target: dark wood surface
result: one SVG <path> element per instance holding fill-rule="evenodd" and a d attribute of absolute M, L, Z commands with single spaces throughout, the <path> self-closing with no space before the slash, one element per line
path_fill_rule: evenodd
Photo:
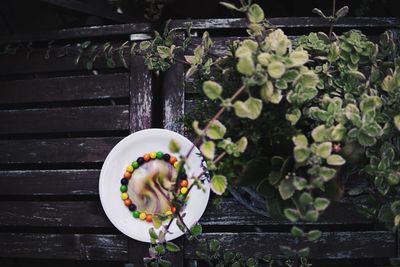
<path fill-rule="evenodd" d="M 103 61 L 96 64 L 97 76 L 86 69 L 83 63 L 73 64 L 74 54 L 61 58 L 51 57 L 45 60 L 46 47 L 36 48 L 29 59 L 22 50 L 15 55 L 0 55 L 0 144 L 0 266 L 26 266 L 33 259 L 42 259 L 44 263 L 54 260 L 79 260 L 79 267 L 90 262 L 116 262 L 114 266 L 122 266 L 122 262 L 133 262 L 136 266 L 143 266 L 142 259 L 148 252 L 148 245 L 127 238 L 114 228 L 104 213 L 98 197 L 98 179 L 102 163 L 111 148 L 125 136 L 138 130 L 157 126 L 184 133 L 183 115 L 194 108 L 194 99 L 200 99 L 196 92 L 184 80 L 184 65 L 177 64 L 164 74 L 159 76 L 147 70 L 141 57 L 126 55 L 128 70 L 117 60 L 117 68 L 109 70 Z M 349 197 L 338 203 L 334 203 L 314 226 L 324 231 L 321 241 L 312 244 L 312 259 L 326 260 L 322 266 L 332 266 L 336 260 L 360 261 L 361 266 L 367 259 L 370 266 L 383 266 L 390 258 L 399 256 L 396 233 L 391 232 L 378 223 L 364 218 L 353 204 L 360 202 L 359 198 Z M 210 201 L 201 222 L 207 239 L 218 238 L 226 250 L 236 250 L 250 256 L 271 255 L 278 258 L 282 256 L 278 247 L 293 242 L 288 233 L 291 223 L 257 215 L 242 206 L 232 197 L 227 197 L 217 207 Z M 38 41 L 61 40 L 69 42 L 86 39 L 98 42 L 98 37 L 118 45 L 127 40 L 130 34 L 152 32 L 149 24 L 127 24 L 64 30 L 48 33 L 0 37 L 0 42 Z M 394 18 L 348 18 L 340 21 L 338 27 L 346 28 L 355 27 L 367 28 L 374 37 L 385 28 L 398 28 L 399 20 Z M 201 30 L 242 29 L 246 26 L 242 19 L 223 20 L 193 20 L 194 29 Z M 301 27 L 323 27 L 327 25 L 316 18 L 277 18 L 270 20 L 276 25 L 295 30 Z M 188 260 L 196 260 L 195 244 L 179 238 L 178 243 L 183 245 L 183 251 L 173 257 L 174 266 L 188 266 Z M 224 44 L 237 37 L 242 38 L 244 33 L 236 32 L 231 36 L 217 36 L 221 32 L 216 32 L 214 53 L 225 54 Z M 184 28 L 185 21 L 171 21 L 170 27 Z"/>

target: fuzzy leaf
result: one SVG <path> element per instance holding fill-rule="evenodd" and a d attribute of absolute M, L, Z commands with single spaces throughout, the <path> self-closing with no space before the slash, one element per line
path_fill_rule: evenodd
<path fill-rule="evenodd" d="M 242 153 L 246 150 L 248 143 L 248 141 L 246 137 L 241 137 L 236 143 L 238 151 Z"/>
<path fill-rule="evenodd" d="M 314 206 L 316 210 L 321 211 L 325 210 L 328 206 L 329 206 L 330 202 L 329 200 L 325 198 L 317 197 L 314 202 Z"/>
<path fill-rule="evenodd" d="M 225 176 L 221 175 L 214 175 L 211 180 L 211 188 L 214 193 L 218 195 L 222 195 L 225 191 L 227 187 L 227 180 Z"/>
<path fill-rule="evenodd" d="M 312 230 L 307 233 L 307 237 L 309 241 L 314 241 L 320 238 L 322 234 L 321 231 L 317 230 Z"/>
<path fill-rule="evenodd" d="M 332 143 L 330 142 L 325 142 L 323 143 L 322 143 L 317 146 L 316 153 L 317 155 L 323 158 L 327 158 L 331 155 L 332 149 Z"/>
<path fill-rule="evenodd" d="M 335 154 L 332 155 L 331 155 L 327 158 L 327 162 L 329 165 L 336 166 L 340 166 L 344 164 L 345 164 L 346 161 L 339 155 Z"/>
<path fill-rule="evenodd" d="M 174 153 L 178 153 L 180 150 L 180 146 L 178 142 L 176 140 L 172 139 L 169 144 L 169 150 Z"/>
<path fill-rule="evenodd" d="M 299 219 L 300 215 L 299 211 L 295 209 L 290 208 L 286 208 L 284 211 L 284 214 L 286 218 L 292 222 L 296 222 Z"/>
<path fill-rule="evenodd" d="M 157 51 L 160 57 L 164 59 L 169 57 L 170 55 L 170 48 L 165 46 L 157 46 Z"/>
<path fill-rule="evenodd" d="M 296 147 L 307 147 L 308 145 L 308 140 L 306 136 L 301 134 L 302 135 L 298 135 L 292 138 L 293 142 L 294 143 Z"/>
<path fill-rule="evenodd" d="M 218 83 L 209 80 L 203 83 L 203 91 L 209 99 L 214 100 L 218 98 L 221 94 L 223 89 L 222 88 Z"/>
<path fill-rule="evenodd" d="M 284 200 L 288 199 L 292 197 L 295 191 L 295 188 L 293 184 L 293 179 L 284 179 L 280 182 L 279 187 L 279 191 L 282 198 Z"/>
<path fill-rule="evenodd" d="M 320 125 L 312 130 L 312 133 L 311 133 L 314 140 L 314 141 L 318 142 L 322 142 L 326 140 L 327 136 L 327 131 L 325 125 Z"/>
<path fill-rule="evenodd" d="M 226 128 L 220 121 L 216 120 L 214 120 L 207 131 L 207 136 L 211 139 L 222 139 L 224 136 L 226 132 Z"/>
<path fill-rule="evenodd" d="M 308 62 L 309 58 L 307 51 L 303 50 L 297 50 L 290 53 L 289 58 L 291 61 L 290 67 L 298 67 L 303 65 Z"/>
<path fill-rule="evenodd" d="M 259 23 L 263 21 L 264 19 L 264 13 L 261 7 L 257 4 L 252 4 L 249 8 L 247 12 L 247 16 L 250 22 L 255 23 Z"/>
<path fill-rule="evenodd" d="M 211 160 L 214 159 L 215 155 L 215 146 L 214 142 L 210 141 L 206 141 L 201 145 L 200 150 L 202 153 L 206 158 Z"/>
<path fill-rule="evenodd" d="M 277 79 L 281 78 L 282 76 L 285 72 L 285 67 L 283 63 L 278 61 L 274 61 L 268 65 L 268 73 L 272 78 Z"/>
<path fill-rule="evenodd" d="M 347 6 L 345 6 L 341 8 L 336 12 L 335 16 L 336 14 L 336 18 L 340 18 L 344 17 L 348 14 L 349 10 L 349 7 Z"/>
<path fill-rule="evenodd" d="M 180 251 L 180 247 L 172 242 L 166 242 L 166 249 L 171 252 L 176 252 Z"/>
<path fill-rule="evenodd" d="M 332 168 L 324 167 L 320 167 L 319 171 L 319 175 L 324 181 L 328 181 L 334 177 L 336 173 L 336 170 Z"/>
<path fill-rule="evenodd" d="M 303 162 L 307 160 L 311 153 L 309 148 L 305 147 L 295 147 L 294 150 L 294 156 L 297 162 Z"/>
<path fill-rule="evenodd" d="M 239 59 L 239 62 L 238 62 L 236 67 L 238 72 L 247 76 L 251 76 L 254 73 L 255 69 L 254 63 L 251 57 L 247 56 L 249 57 L 243 57 Z"/>
<path fill-rule="evenodd" d="M 259 99 L 251 97 L 249 97 L 245 102 L 241 101 L 237 101 L 233 104 L 236 115 L 241 118 L 248 118 L 253 120 L 257 118 L 261 113 L 262 107 L 262 101 Z"/>
<path fill-rule="evenodd" d="M 394 123 L 398 131 L 399 130 L 400 132 L 400 113 L 398 116 L 397 114 L 394 118 Z"/>

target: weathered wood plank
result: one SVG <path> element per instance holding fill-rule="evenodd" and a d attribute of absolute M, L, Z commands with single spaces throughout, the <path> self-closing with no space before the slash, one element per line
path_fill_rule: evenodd
<path fill-rule="evenodd" d="M 247 28 L 248 21 L 243 18 L 228 18 L 222 19 L 214 19 L 172 20 L 168 27 L 175 29 L 185 29 L 187 24 L 188 23 L 192 23 L 192 29 L 202 29 L 207 30 L 214 29 Z M 346 17 L 340 19 L 335 25 L 336 28 L 355 28 L 359 27 L 372 28 L 400 28 L 400 19 L 395 17 Z M 283 28 L 296 28 L 319 27 L 329 27 L 329 22 L 323 18 L 315 17 L 277 17 L 275 18 L 268 18 L 268 20 L 273 26 Z"/>
<path fill-rule="evenodd" d="M 135 23 L 133 24 L 118 24 L 112 25 L 94 26 L 74 28 L 63 29 L 52 31 L 41 32 L 31 33 L 23 33 L 10 35 L 6 35 L 0 36 L 0 43 L 15 43 L 19 42 L 40 41 L 54 40 L 71 39 L 78 39 L 98 37 L 127 36 L 131 34 L 140 33 L 153 33 L 153 26 L 149 23 Z"/>
<path fill-rule="evenodd" d="M 62 101 L 81 100 L 117 98 L 123 98 L 129 96 L 128 88 L 129 82 L 128 74 L 122 73 L 116 74 L 107 74 L 97 75 L 79 76 L 61 77 L 41 79 L 33 79 L 6 81 L 0 82 L 0 104 L 28 103 Z"/>
<path fill-rule="evenodd" d="M 63 108 L 39 109 L 11 110 L 6 110 L 0 111 L 0 134 L 23 133 L 81 132 L 98 131 L 108 131 L 125 130 L 129 128 L 129 107 L 126 105 L 120 105 L 116 106 L 79 107 Z"/>
<path fill-rule="evenodd" d="M 0 226 L 24 226 L 47 227 L 91 227 L 89 228 L 105 227 L 109 228 L 113 227 L 107 218 L 99 202 L 100 201 L 83 201 L 75 202 L 56 201 L 52 202 L 34 201 L 15 201 L 17 202 L 0 201 L 0 208 L 1 212 L 0 217 Z"/>
<path fill-rule="evenodd" d="M 380 258 L 396 257 L 396 242 L 394 233 L 387 231 L 372 231 L 370 232 L 325 232 L 319 240 L 312 242 L 305 242 L 303 246 L 309 245 L 311 250 L 310 258 L 315 259 L 344 259 L 353 258 L 357 259 Z M 279 246 L 282 245 L 288 245 L 295 246 L 293 237 L 288 233 L 206 233 L 202 235 L 208 240 L 215 239 L 219 240 L 222 248 L 226 251 L 234 251 L 243 253 L 246 256 L 251 256 L 260 257 L 269 255 L 275 258 L 283 258 Z M 196 243 L 185 240 L 185 258 L 198 258 L 195 254 Z"/>
<path fill-rule="evenodd" d="M 33 233 L 0 233 L 0 257 L 26 258 L 59 259 L 84 260 L 96 260 L 119 261 L 123 261 L 127 260 L 127 239 L 124 235 L 86 234 L 55 234 Z"/>
<path fill-rule="evenodd" d="M 0 141 L 0 164 L 15 163 L 73 163 L 96 162 L 103 162 L 105 158 L 114 145 L 122 139 L 121 137 L 100 137 L 98 138 L 80 138 L 58 139 L 26 140 L 14 140 Z"/>
<path fill-rule="evenodd" d="M 184 113 L 184 105 L 185 101 L 184 95 L 185 69 L 183 64 L 177 63 L 172 66 L 165 74 L 163 84 L 164 100 L 163 98 L 164 112 L 163 125 L 165 129 L 168 129 L 182 134 L 184 133 L 184 129 L 182 121 Z M 184 33 L 181 33 L 182 36 Z"/>
<path fill-rule="evenodd" d="M 152 124 L 152 109 L 153 101 L 152 78 L 152 74 L 144 64 L 143 58 L 140 56 L 131 56 L 131 69 L 129 89 L 130 97 L 130 124 L 129 124 L 131 133 L 142 129 L 151 128 Z"/>
<path fill-rule="evenodd" d="M 111 226 L 102 209 L 99 201 L 2 201 L 0 204 L 0 226 L 32 226 L 55 227 L 109 227 Z M 250 211 L 241 205 L 234 198 L 226 198 L 219 206 L 215 206 L 210 203 L 200 221 L 201 224 L 209 226 L 230 226 L 234 225 L 239 226 L 288 226 L 292 224 L 288 221 L 283 221 L 261 216 Z M 351 199 L 346 202 L 340 203 L 333 203 L 317 223 L 312 223 L 315 225 L 336 225 L 338 226 L 347 224 L 360 225 L 371 225 L 373 221 L 365 219 L 362 215 L 358 213 L 355 207 L 351 205 Z M 11 191 L 20 191 L 14 189 L 24 187 L 11 187 L 4 183 L 2 178 L 0 178 L 0 186 Z M 14 193 L 2 194 L 4 196 L 11 195 Z M 76 216 L 76 214 L 85 214 L 85 216 Z M 98 181 L 98 177 L 93 177 L 93 180 Z M 65 184 L 61 180 L 59 184 Z M 13 195 L 20 195 L 18 192 Z M 49 187 L 47 184 L 43 187 Z"/>
<path fill-rule="evenodd" d="M 98 195 L 98 181 L 100 173 L 100 170 L 70 170 L 67 169 L 63 170 L 24 170 L 0 171 L 0 195 L 3 196 L 65 196 L 93 195 Z M 18 187 L 18 191 L 14 189 Z"/>

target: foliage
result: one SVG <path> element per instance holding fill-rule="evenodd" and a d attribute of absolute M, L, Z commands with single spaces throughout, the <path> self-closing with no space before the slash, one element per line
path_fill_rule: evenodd
<path fill-rule="evenodd" d="M 360 31 L 352 30 L 339 36 L 332 32 L 334 23 L 349 12 L 347 6 L 328 16 L 318 10 L 314 11 L 331 22 L 330 35 L 314 32 L 291 41 L 281 29 L 271 29 L 261 8 L 256 3 L 237 7 L 229 3 L 222 3 L 226 7 L 245 13 L 249 21 L 248 31 L 250 38 L 232 42 L 228 47 L 229 54 L 219 57 L 211 55 L 212 42 L 208 34 L 204 33 L 202 44 L 196 47 L 192 56 L 184 56 L 189 66 L 186 75 L 205 82 L 199 87 L 208 99 L 210 108 L 218 105 L 220 109 L 202 130 L 200 121 L 194 121 L 192 125 L 198 137 L 201 152 L 207 160 L 213 175 L 211 182 L 214 193 L 222 194 L 227 182 L 256 186 L 259 194 L 265 197 L 270 214 L 279 218 L 285 218 L 295 223 L 317 221 L 330 204 L 342 196 L 345 189 L 344 171 L 351 167 L 364 177 L 372 187 L 363 189 L 375 202 L 363 211 L 371 216 L 376 216 L 390 227 L 400 224 L 400 204 L 397 196 L 400 188 L 398 138 L 400 126 L 400 62 L 397 49 L 391 32 L 385 32 L 378 43 L 373 43 Z M 313 241 L 321 237 L 322 233 L 316 229 L 306 231 L 297 224 L 291 228 L 292 235 L 300 241 L 306 239 Z M 283 253 L 290 257 L 307 257 L 310 251 L 301 241 L 295 248 L 281 247 Z M 159 57 L 163 58 L 164 52 L 159 50 Z M 213 254 L 205 253 L 212 260 Z"/>

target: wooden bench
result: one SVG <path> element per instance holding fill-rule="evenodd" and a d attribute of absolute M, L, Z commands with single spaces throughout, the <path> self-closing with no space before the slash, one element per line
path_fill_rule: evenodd
<path fill-rule="evenodd" d="M 98 179 L 103 160 L 114 145 L 128 134 L 148 127 L 163 127 L 183 133 L 184 128 L 180 120 L 199 96 L 184 84 L 184 67 L 178 63 L 159 78 L 147 70 L 139 56 L 124 55 L 128 68 L 117 61 L 117 67 L 110 70 L 102 60 L 95 64 L 97 75 L 86 69 L 83 63 L 75 65 L 73 53 L 61 58 L 52 55 L 46 60 L 47 41 L 55 40 L 53 46 L 90 40 L 94 43 L 109 42 L 119 44 L 130 40 L 130 34 L 150 34 L 153 30 L 150 24 L 127 24 L 65 30 L 41 34 L 0 37 L 0 43 L 33 41 L 38 44 L 28 59 L 25 52 L 19 51 L 14 55 L 0 55 L 0 266 L 27 266 L 36 263 L 44 266 L 57 264 L 63 266 L 121 266 L 126 262 L 142 267 L 142 258 L 147 255 L 148 245 L 129 239 L 113 227 L 103 212 L 98 195 Z M 399 256 L 397 234 L 387 230 L 382 226 L 359 215 L 348 199 L 345 203 L 334 204 L 316 225 L 325 233 L 321 240 L 312 244 L 312 258 L 326 266 L 338 264 L 342 266 L 382 266 L 388 263 L 388 259 Z M 293 241 L 288 232 L 291 224 L 255 214 L 241 205 L 232 197 L 228 197 L 218 207 L 210 203 L 201 221 L 207 238 L 216 238 L 220 240 L 224 249 L 238 251 L 250 256 L 270 255 L 280 259 L 279 245 L 289 244 Z M 216 41 L 215 53 L 224 53 L 223 44 L 228 40 L 244 36 L 245 21 L 240 19 L 224 20 L 193 20 L 193 30 L 200 32 L 210 30 Z M 398 27 L 399 20 L 370 18 L 354 19 L 343 19 L 338 28 L 338 32 L 353 27 L 366 29 L 372 38 L 385 29 Z M 327 23 L 315 18 L 275 18 L 270 21 L 293 34 L 325 27 Z M 195 245 L 181 238 L 177 241 L 183 246 L 183 251 L 173 257 L 174 266 L 196 265 Z M 172 21 L 171 26 L 183 30 L 186 21 Z M 194 42 L 200 42 L 195 36 Z"/>

